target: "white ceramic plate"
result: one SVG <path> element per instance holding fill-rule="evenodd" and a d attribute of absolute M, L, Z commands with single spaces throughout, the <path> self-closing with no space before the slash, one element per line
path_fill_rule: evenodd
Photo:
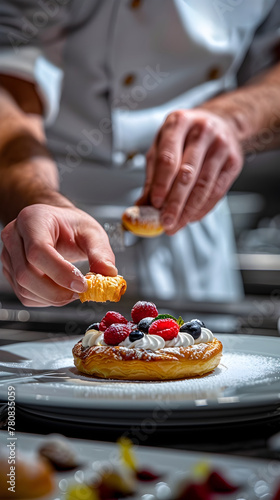
<path fill-rule="evenodd" d="M 232 484 L 241 487 L 238 491 L 230 495 L 222 496 L 231 500 L 240 499 L 258 500 L 263 499 L 270 499 L 278 487 L 280 474 L 280 463 L 241 457 L 234 457 L 226 455 L 179 451 L 162 448 L 154 448 L 137 446 L 134 450 L 139 466 L 150 469 L 162 475 L 160 480 L 149 483 L 139 483 L 139 489 L 137 495 L 129 498 L 148 500 L 170 500 L 177 484 L 193 470 L 194 466 L 202 462 L 208 464 L 210 469 L 218 471 Z M 65 492 L 69 485 L 76 485 L 91 473 L 97 470 L 103 462 L 114 462 L 118 460 L 118 449 L 116 445 L 102 442 L 71 439 L 67 441 L 74 451 L 77 459 L 82 465 L 75 471 L 56 473 L 57 490 L 50 496 L 42 498 L 42 500 L 65 500 Z M 22 452 L 30 459 L 35 458 L 39 448 L 48 438 L 44 436 L 18 433 L 16 445 L 18 453 Z M 0 431 L 0 441 L 4 444 L 7 438 L 7 432 Z"/>
<path fill-rule="evenodd" d="M 10 345 L 0 348 L 0 400 L 5 401 L 7 397 L 7 385 L 16 385 L 17 404 L 30 405 L 39 412 L 51 407 L 58 413 L 65 414 L 77 419 L 90 416 L 98 418 L 98 411 L 107 411 L 109 420 L 111 411 L 130 412 L 150 410 L 156 407 L 172 408 L 173 412 L 172 419 L 176 419 L 181 412 L 193 412 L 209 416 L 211 409 L 223 416 L 228 411 L 231 419 L 242 418 L 263 418 L 267 412 L 280 410 L 280 338 L 234 335 L 217 335 L 224 345 L 224 352 L 220 366 L 211 374 L 205 377 L 178 381 L 158 382 L 133 382 L 104 380 L 80 374 L 74 366 L 71 353 L 73 344 L 80 339 L 48 340 Z M 232 412 L 233 408 L 239 411 Z"/>

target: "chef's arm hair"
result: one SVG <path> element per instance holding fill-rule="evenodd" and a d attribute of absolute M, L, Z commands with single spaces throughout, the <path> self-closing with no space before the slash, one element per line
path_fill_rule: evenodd
<path fill-rule="evenodd" d="M 233 91 L 221 95 L 205 103 L 203 107 L 230 120 L 237 132 L 237 136 L 243 148 L 245 154 L 262 152 L 280 147 L 280 62 L 276 65 L 248 81 L 245 85 Z"/>
<path fill-rule="evenodd" d="M 15 218 L 24 207 L 37 203 L 44 203 L 59 206 L 73 206 L 70 202 L 59 193 L 59 177 L 56 165 L 47 149 L 42 116 L 43 108 L 39 97 L 33 84 L 10 76 L 0 75 L 0 219 L 2 223 L 6 224 Z"/>

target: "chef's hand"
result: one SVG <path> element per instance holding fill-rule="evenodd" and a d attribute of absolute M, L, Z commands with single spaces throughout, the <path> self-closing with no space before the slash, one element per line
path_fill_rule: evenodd
<path fill-rule="evenodd" d="M 138 200 L 138 204 L 150 204 L 161 210 L 161 221 L 167 234 L 172 235 L 188 223 L 199 220 L 211 210 L 215 205 L 226 193 L 240 172 L 243 164 L 243 155 L 233 126 L 229 121 L 213 113 L 199 108 L 191 110 L 181 110 L 173 112 L 167 117 L 147 155 L 146 181 L 142 197 Z"/>
<path fill-rule="evenodd" d="M 75 207 L 58 207 L 41 204 L 35 204 L 25 208 L 19 213 L 18 217 L 7 225 L 2 232 L 3 248 L 1 258 L 3 265 L 3 272 L 20 300 L 25 306 L 62 306 L 78 298 L 78 292 L 84 292 L 87 288 L 86 282 L 80 271 L 71 262 L 88 259 L 91 271 L 112 276 L 118 274 L 114 264 L 114 255 L 109 244 L 108 238 L 104 230 L 92 217 Z"/>

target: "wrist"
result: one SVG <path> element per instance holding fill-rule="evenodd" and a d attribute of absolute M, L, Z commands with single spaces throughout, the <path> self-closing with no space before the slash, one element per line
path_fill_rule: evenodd
<path fill-rule="evenodd" d="M 246 153 L 248 145 L 253 137 L 257 134 L 258 126 L 257 117 L 253 115 L 255 114 L 250 112 L 250 106 L 246 105 L 244 101 L 245 96 L 241 95 L 237 91 L 229 94 L 222 95 L 207 102 L 202 105 L 202 109 L 210 112 L 223 119 L 231 130 L 240 145 L 243 152 Z"/>
<path fill-rule="evenodd" d="M 31 194 L 26 201 L 25 207 L 26 206 L 37 204 L 41 204 L 48 205 L 61 208 L 73 208 L 75 207 L 73 203 L 60 193 L 57 191 L 49 189 L 43 189 Z"/>
<path fill-rule="evenodd" d="M 59 192 L 58 172 L 54 163 L 50 158 L 33 158 L 31 160 L 17 163 L 5 168 L 0 169 L 0 218 L 3 223 L 6 224 L 14 220 L 22 209 L 28 206 L 36 204 L 42 204 L 60 207 L 74 208 L 73 204 Z"/>

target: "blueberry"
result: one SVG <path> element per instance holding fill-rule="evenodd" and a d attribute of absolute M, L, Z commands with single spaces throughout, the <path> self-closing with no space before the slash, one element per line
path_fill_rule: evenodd
<path fill-rule="evenodd" d="M 154 319 L 153 317 L 148 317 L 141 319 L 138 324 L 137 327 L 141 332 L 148 333 L 149 328 L 151 324 Z"/>
<path fill-rule="evenodd" d="M 139 340 L 144 337 L 144 333 L 138 330 L 136 330 L 132 331 L 129 335 L 129 339 L 131 342 L 135 342 L 135 341 Z"/>
<path fill-rule="evenodd" d="M 201 332 L 201 325 L 197 322 L 193 321 L 189 321 L 189 322 L 183 324 L 180 329 L 180 332 L 183 332 L 188 333 L 193 336 L 194 339 L 196 339 L 200 336 Z"/>
<path fill-rule="evenodd" d="M 205 326 L 204 322 L 199 319 L 193 319 L 189 322 L 193 323 L 194 322 L 200 324 L 202 327 L 206 327 Z"/>
<path fill-rule="evenodd" d="M 99 331 L 99 327 L 100 323 L 98 322 L 96 322 L 92 324 L 86 329 L 86 333 L 88 330 L 94 329 Z"/>

